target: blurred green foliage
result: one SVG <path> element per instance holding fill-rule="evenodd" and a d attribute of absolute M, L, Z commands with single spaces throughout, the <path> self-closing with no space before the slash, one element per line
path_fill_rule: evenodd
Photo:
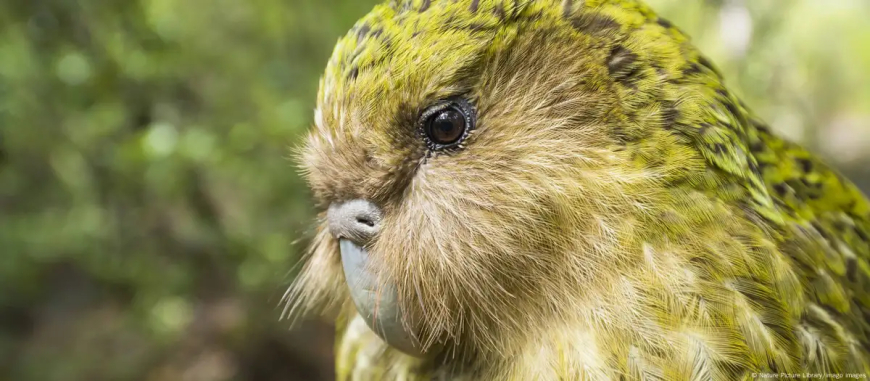
<path fill-rule="evenodd" d="M 0 4 L 0 380 L 314 380 L 331 378 L 331 327 L 311 321 L 292 331 L 280 319 L 280 299 L 308 238 L 313 214 L 307 191 L 288 156 L 310 125 L 317 81 L 336 39 L 375 4 L 370 0 L 263 0 L 255 2 L 219 0 L 6 0 Z M 723 69 L 734 90 L 775 128 L 822 153 L 861 182 L 866 181 L 870 126 L 870 3 L 863 0 L 774 0 L 714 1 L 649 0 L 660 12 L 693 36 L 697 44 Z"/>
<path fill-rule="evenodd" d="M 290 148 L 308 128 L 319 73 L 338 38 L 373 2 L 307 0 L 222 1 L 10 0 L 0 4 L 0 161 L 0 313 L 3 319 L 0 338 L 0 378 L 12 380 L 58 380 L 223 379 L 278 379 L 291 375 L 306 376 L 312 366 L 280 357 L 294 351 L 312 351 L 312 342 L 294 343 L 286 322 L 279 322 L 279 301 L 304 244 L 293 244 L 306 234 L 312 214 L 305 188 L 289 158 Z M 279 354 L 270 363 L 259 365 L 264 355 Z M 319 351 L 329 354 L 329 341 Z"/>

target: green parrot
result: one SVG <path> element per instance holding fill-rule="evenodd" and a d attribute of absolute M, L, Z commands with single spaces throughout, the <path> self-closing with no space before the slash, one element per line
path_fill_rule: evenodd
<path fill-rule="evenodd" d="M 870 370 L 870 205 L 855 186 L 799 145 L 780 138 L 725 86 L 721 73 L 690 42 L 686 35 L 639 0 L 404 0 L 379 4 L 338 41 L 320 83 L 313 128 L 297 156 L 321 214 L 308 257 L 287 298 L 293 313 L 316 311 L 336 319 L 336 371 L 338 380 L 741 380 L 773 376 L 866 377 Z"/>

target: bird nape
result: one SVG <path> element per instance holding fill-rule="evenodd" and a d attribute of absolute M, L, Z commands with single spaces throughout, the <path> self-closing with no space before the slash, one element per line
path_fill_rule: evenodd
<path fill-rule="evenodd" d="M 287 295 L 293 313 L 316 311 L 337 319 L 337 375 L 340 380 L 443 379 L 502 380 L 738 380 L 762 373 L 870 374 L 870 206 L 857 188 L 800 146 L 779 138 L 725 87 L 722 76 L 681 31 L 637 0 L 414 0 L 380 4 L 338 42 L 320 84 L 314 127 L 298 156 L 315 199 L 323 211 L 305 267 Z"/>

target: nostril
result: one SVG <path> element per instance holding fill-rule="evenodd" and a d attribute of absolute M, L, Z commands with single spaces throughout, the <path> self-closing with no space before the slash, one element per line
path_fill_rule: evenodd
<path fill-rule="evenodd" d="M 349 200 L 349 201 L 333 203 L 327 212 L 327 217 L 331 233 L 337 238 L 347 238 L 359 244 L 365 243 L 376 235 L 378 231 L 382 213 L 379 207 L 375 204 L 367 200 L 359 199 Z"/>
<path fill-rule="evenodd" d="M 370 219 L 366 217 L 362 216 L 358 216 L 356 219 L 357 222 L 368 226 L 369 227 L 374 227 L 375 223 Z"/>

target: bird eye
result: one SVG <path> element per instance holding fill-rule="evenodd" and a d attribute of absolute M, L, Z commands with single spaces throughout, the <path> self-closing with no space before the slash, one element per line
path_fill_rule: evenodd
<path fill-rule="evenodd" d="M 466 125 L 465 117 L 460 111 L 453 108 L 449 108 L 438 112 L 428 119 L 426 129 L 427 135 L 434 143 L 446 145 L 454 143 L 460 139 L 465 131 Z"/>
<path fill-rule="evenodd" d="M 437 150 L 454 147 L 460 143 L 465 137 L 473 124 L 471 108 L 466 102 L 459 100 L 439 104 L 426 111 L 421 118 L 422 126 L 422 132 L 427 142 L 431 149 Z"/>

